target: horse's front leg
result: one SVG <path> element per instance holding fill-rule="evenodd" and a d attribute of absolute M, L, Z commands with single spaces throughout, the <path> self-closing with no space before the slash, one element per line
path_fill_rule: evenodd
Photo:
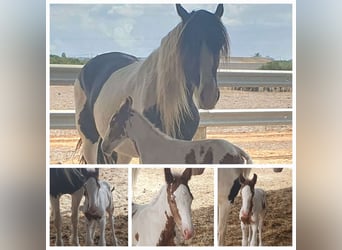
<path fill-rule="evenodd" d="M 109 221 L 112 232 L 113 244 L 114 246 L 118 246 L 118 242 L 115 234 L 114 221 L 115 219 L 114 218 L 113 211 L 109 211 Z"/>
<path fill-rule="evenodd" d="M 262 234 L 263 222 L 263 218 L 264 217 L 260 218 L 258 225 L 259 242 L 259 246 L 262 246 Z"/>
<path fill-rule="evenodd" d="M 250 246 L 257 246 L 257 236 L 258 222 L 254 223 L 253 222 L 250 226 L 252 230 L 252 237 L 250 242 Z"/>
<path fill-rule="evenodd" d="M 62 223 L 61 219 L 60 208 L 59 197 L 54 197 L 50 196 L 50 201 L 53 209 L 54 215 L 54 225 L 56 229 L 57 233 L 56 234 L 56 246 L 63 246 L 63 241 L 61 232 L 62 230 Z"/>
<path fill-rule="evenodd" d="M 248 246 L 248 240 L 249 236 L 248 233 L 249 229 L 249 225 L 247 225 L 242 222 L 241 223 L 242 239 L 242 246 Z"/>
<path fill-rule="evenodd" d="M 105 233 L 106 217 L 107 216 L 103 215 L 99 222 L 100 235 L 99 246 L 106 246 Z"/>
<path fill-rule="evenodd" d="M 86 245 L 88 246 L 92 246 L 94 243 L 94 236 L 96 221 L 94 220 L 90 220 L 86 219 Z"/>
<path fill-rule="evenodd" d="M 71 217 L 72 221 L 72 231 L 73 229 L 72 238 L 72 244 L 78 246 L 79 246 L 78 229 L 78 220 L 79 222 L 78 215 L 78 209 L 84 192 L 83 187 L 77 191 L 72 194 L 72 213 Z"/>
<path fill-rule="evenodd" d="M 83 137 L 82 140 L 82 154 L 84 157 L 87 164 L 97 164 L 97 159 L 98 159 L 97 155 L 98 147 L 98 141 L 94 143 L 92 142 L 88 139 Z"/>

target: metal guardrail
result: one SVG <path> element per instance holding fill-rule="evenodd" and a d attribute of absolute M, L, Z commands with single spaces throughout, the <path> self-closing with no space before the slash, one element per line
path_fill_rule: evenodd
<path fill-rule="evenodd" d="M 292 71 L 251 70 L 226 70 L 220 69 L 217 74 L 218 84 L 221 87 L 234 87 L 238 86 L 245 87 L 292 87 Z M 83 65 L 67 65 L 51 64 L 50 67 L 50 85 L 72 85 L 77 77 Z"/>
<path fill-rule="evenodd" d="M 217 126 L 234 126 L 247 125 L 251 126 L 260 125 L 267 125 L 292 124 L 292 109 L 241 109 L 237 110 L 217 109 L 213 110 L 200 110 L 200 127 Z M 75 110 L 50 110 L 50 129 L 75 129 Z"/>

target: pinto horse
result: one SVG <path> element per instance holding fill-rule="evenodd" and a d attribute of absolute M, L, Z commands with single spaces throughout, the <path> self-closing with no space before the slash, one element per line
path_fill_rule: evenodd
<path fill-rule="evenodd" d="M 110 119 L 128 95 L 135 100 L 133 108 L 145 117 L 159 129 L 170 136 L 180 139 L 191 140 L 197 130 L 200 119 L 198 109 L 213 109 L 219 98 L 219 91 L 216 74 L 219 63 L 220 55 L 228 56 L 229 40 L 227 32 L 221 21 L 224 6 L 220 3 L 214 13 L 203 10 L 188 12 L 179 4 L 175 4 L 177 12 L 182 21 L 162 39 L 160 46 L 143 61 L 139 61 L 136 57 L 118 52 L 103 54 L 92 59 L 84 66 L 74 84 L 76 118 L 76 125 L 82 141 L 82 157 L 88 164 L 105 163 L 98 146 L 106 131 Z M 113 162 L 120 163 L 129 163 L 132 157 L 138 157 L 135 147 L 128 139 L 116 148 L 111 157 Z"/>

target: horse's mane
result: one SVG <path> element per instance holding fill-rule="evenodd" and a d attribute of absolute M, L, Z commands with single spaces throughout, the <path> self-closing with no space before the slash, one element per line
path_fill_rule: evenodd
<path fill-rule="evenodd" d="M 185 23 L 180 23 L 162 39 L 160 47 L 155 51 L 146 59 L 145 63 L 153 67 L 152 72 L 152 81 L 156 81 L 156 88 L 157 98 L 156 103 L 163 126 L 162 128 L 165 133 L 173 137 L 181 131 L 176 131 L 184 117 L 188 116 L 192 117 L 188 101 L 189 97 L 185 72 L 190 67 L 199 63 L 199 57 L 202 43 L 205 42 L 214 56 L 219 56 L 221 51 L 225 56 L 228 52 L 229 46 L 228 40 L 229 40 L 225 27 L 216 15 L 203 10 L 192 12 L 189 20 Z"/>
<path fill-rule="evenodd" d="M 191 113 L 188 105 L 186 80 L 180 59 L 177 46 L 179 35 L 182 29 L 182 24 L 178 24 L 166 37 L 162 38 L 160 49 L 159 47 L 157 70 L 157 78 L 156 93 L 158 93 L 156 103 L 160 113 L 164 132 L 171 136 L 175 136 L 177 132 L 176 129 L 180 125 L 182 118 Z"/>

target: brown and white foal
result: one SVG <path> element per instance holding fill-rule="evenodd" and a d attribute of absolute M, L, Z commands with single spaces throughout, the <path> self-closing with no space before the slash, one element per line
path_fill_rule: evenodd
<path fill-rule="evenodd" d="M 242 186 L 241 188 L 242 204 L 239 217 L 241 221 L 242 239 L 242 246 L 257 246 L 257 231 L 259 234 L 259 246 L 262 246 L 262 239 L 261 235 L 263 224 L 264 219 L 266 214 L 266 194 L 264 190 L 255 187 L 257 179 L 257 175 L 255 173 L 252 180 L 246 179 L 240 173 L 239 179 Z"/>
<path fill-rule="evenodd" d="M 166 183 L 161 189 L 157 197 L 148 204 L 144 205 L 133 204 L 132 211 L 132 228 L 133 246 L 175 246 L 175 227 L 177 226 L 186 241 L 193 236 L 194 231 L 191 216 L 191 206 L 193 198 L 188 185 L 188 182 L 191 177 L 192 168 L 188 168 L 179 176 L 172 174 L 170 168 L 165 168 L 164 172 Z"/>
<path fill-rule="evenodd" d="M 252 160 L 249 155 L 237 146 L 225 140 L 215 139 L 192 141 L 179 140 L 171 137 L 163 133 L 158 129 L 143 116 L 132 108 L 133 101 L 131 97 L 127 97 L 126 101 L 122 104 L 119 110 L 112 117 L 110 121 L 101 145 L 104 154 L 109 158 L 114 150 L 118 152 L 121 143 L 128 138 L 133 142 L 136 152 L 140 159 L 140 163 L 147 164 L 160 164 L 164 163 L 171 164 L 242 164 L 246 163 L 251 164 Z"/>

